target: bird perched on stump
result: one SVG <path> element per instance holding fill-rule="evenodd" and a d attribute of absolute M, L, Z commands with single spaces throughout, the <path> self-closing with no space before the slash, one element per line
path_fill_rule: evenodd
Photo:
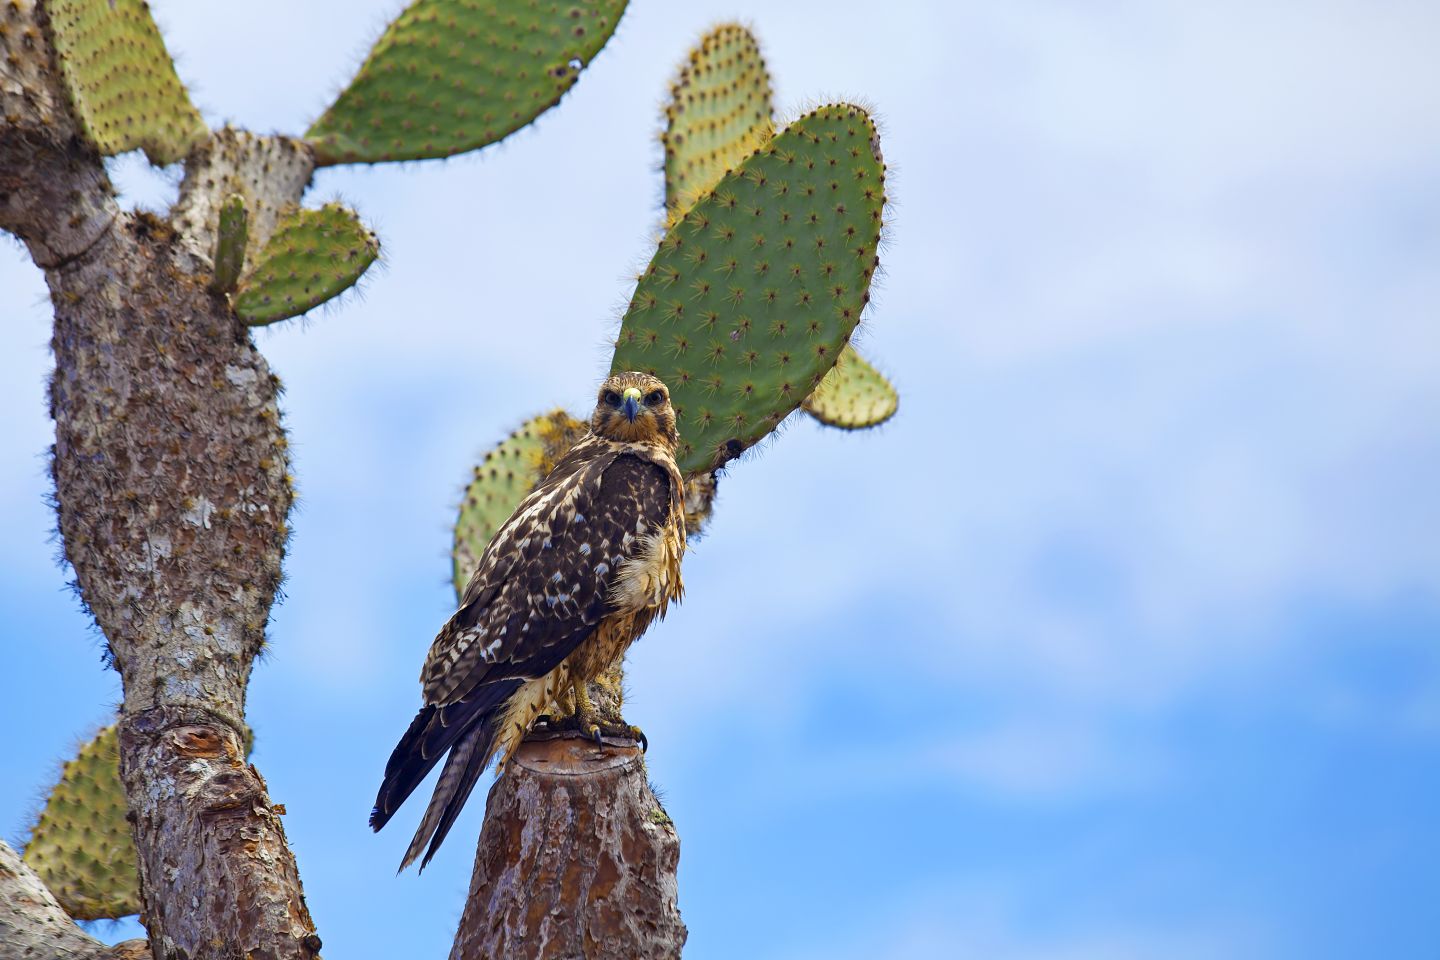
<path fill-rule="evenodd" d="M 448 750 L 449 754 L 428 807 L 400 866 L 403 871 L 429 843 L 421 870 L 435 854 L 484 769 L 496 757 L 502 770 L 536 718 L 557 713 L 597 740 L 604 731 L 586 692 L 586 683 L 614 663 L 682 591 L 680 564 L 685 547 L 684 486 L 673 456 L 679 437 L 666 385 L 646 373 L 626 372 L 610 377 L 601 387 L 587 436 L 574 445 L 516 509 L 487 546 L 455 612 L 439 631 L 421 673 L 424 704 L 391 755 L 369 824 L 378 832 Z"/>

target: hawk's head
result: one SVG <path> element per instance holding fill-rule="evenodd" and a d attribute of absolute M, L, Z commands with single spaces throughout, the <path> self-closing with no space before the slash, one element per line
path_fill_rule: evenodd
<path fill-rule="evenodd" d="M 644 441 L 664 443 L 673 449 L 678 441 L 675 413 L 670 403 L 668 389 L 661 380 L 648 374 L 631 371 L 613 375 L 602 384 L 591 422 L 592 433 L 614 440 L 628 442 Z"/>

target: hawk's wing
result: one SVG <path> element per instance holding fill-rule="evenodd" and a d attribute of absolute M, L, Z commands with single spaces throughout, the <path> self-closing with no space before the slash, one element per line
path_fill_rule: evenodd
<path fill-rule="evenodd" d="M 425 704 L 391 756 L 370 823 L 378 830 L 446 752 L 473 731 L 478 734 L 454 786 L 447 789 L 448 765 L 430 805 L 434 809 L 444 789 L 468 791 L 492 752 L 496 725 L 508 700 L 525 681 L 545 676 L 586 639 L 607 612 L 606 594 L 621 564 L 639 549 L 639 540 L 658 529 L 669 517 L 676 492 L 666 468 L 593 436 L 577 444 L 521 504 L 488 545 L 456 611 L 435 639 L 421 675 Z"/>
<path fill-rule="evenodd" d="M 434 641 L 421 677 L 426 702 L 445 706 L 484 684 L 506 679 L 535 679 L 552 670 L 582 642 L 606 614 L 606 592 L 621 563 L 633 554 L 638 540 L 660 528 L 670 516 L 673 490 L 665 467 L 629 453 L 616 453 L 608 441 L 594 439 L 576 447 L 522 503 L 487 548 L 457 610 Z"/>

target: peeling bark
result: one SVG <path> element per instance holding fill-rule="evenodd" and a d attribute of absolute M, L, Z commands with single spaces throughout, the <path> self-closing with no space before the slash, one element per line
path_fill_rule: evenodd
<path fill-rule="evenodd" d="M 64 911 L 43 883 L 8 844 L 0 840 L 0 960 L 150 960 L 151 955 L 145 940 L 132 940 L 111 947 L 86 934 Z"/>
<path fill-rule="evenodd" d="M 585 957 L 589 960 L 655 960 L 679 957 L 687 934 L 677 908 L 678 837 L 668 816 L 650 790 L 639 748 L 625 741 L 601 746 L 574 736 L 527 739 L 490 791 L 468 898 L 450 960 L 530 960 Z"/>

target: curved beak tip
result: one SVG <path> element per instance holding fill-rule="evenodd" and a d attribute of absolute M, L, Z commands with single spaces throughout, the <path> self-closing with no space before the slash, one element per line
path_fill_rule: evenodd
<path fill-rule="evenodd" d="M 626 397 L 624 400 L 622 411 L 629 422 L 633 423 L 638 415 L 639 409 L 639 402 L 633 397 Z"/>

